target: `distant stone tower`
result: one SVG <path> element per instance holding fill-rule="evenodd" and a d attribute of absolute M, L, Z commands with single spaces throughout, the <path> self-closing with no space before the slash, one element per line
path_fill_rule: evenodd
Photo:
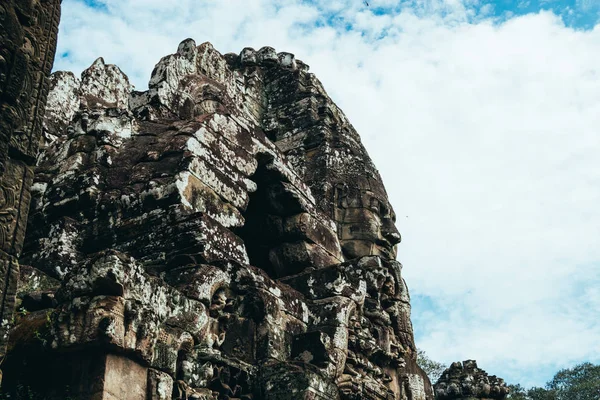
<path fill-rule="evenodd" d="M 433 391 L 425 373 L 417 366 L 408 290 L 395 257 L 400 236 L 394 225 L 395 217 L 382 182 L 356 131 L 304 63 L 269 47 L 221 56 L 208 42 L 198 46 L 190 38 L 155 66 L 147 91 L 134 93 L 125 74 L 100 58 L 79 78 L 64 72 L 54 73 L 45 117 L 44 148 L 36 171 L 23 263 L 16 327 L 11 331 L 4 392 L 16 395 L 24 388 L 42 399 L 111 399 L 134 400 L 198 399 L 376 399 L 433 400 Z"/>
<path fill-rule="evenodd" d="M 467 360 L 462 363 L 458 362 L 453 363 L 449 368 L 445 370 L 435 386 L 436 400 L 502 400 L 506 398 L 509 392 L 504 380 L 495 376 L 490 376 L 484 371 L 478 368 L 475 360 Z"/>

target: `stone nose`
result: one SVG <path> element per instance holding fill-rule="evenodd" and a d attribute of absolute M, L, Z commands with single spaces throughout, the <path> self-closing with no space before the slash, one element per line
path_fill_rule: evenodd
<path fill-rule="evenodd" d="M 394 223 L 391 219 L 387 218 L 383 220 L 382 232 L 382 236 L 389 242 L 391 246 L 393 246 L 401 242 L 401 236 Z"/>

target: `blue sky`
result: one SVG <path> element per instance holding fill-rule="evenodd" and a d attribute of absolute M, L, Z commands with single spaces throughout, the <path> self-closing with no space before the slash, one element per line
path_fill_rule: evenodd
<path fill-rule="evenodd" d="M 494 1 L 484 0 L 463 1 L 466 7 L 474 12 L 470 19 L 477 19 L 483 16 L 495 18 L 499 22 L 504 21 L 510 18 L 543 11 L 548 11 L 560 16 L 567 26 L 577 29 L 592 29 L 600 19 L 600 2 L 596 0 L 498 0 Z M 403 10 L 417 10 L 423 14 L 437 12 L 443 15 L 451 13 L 451 2 L 445 6 L 439 6 L 436 1 L 409 0 L 399 1 L 356 0 L 355 3 L 376 15 L 387 15 L 399 13 Z M 332 13 L 327 7 L 322 7 L 322 2 L 318 0 L 306 0 L 301 3 L 313 6 L 320 11 L 322 16 L 318 25 L 324 24 L 339 25 L 347 29 L 352 29 L 351 22 L 336 12 Z M 110 13 L 111 0 L 76 0 L 95 10 Z M 275 3 L 274 8 L 281 8 L 281 4 L 286 2 Z"/>
<path fill-rule="evenodd" d="M 223 53 L 267 45 L 293 53 L 308 64 L 353 123 L 383 176 L 403 237 L 398 256 L 412 294 L 413 320 L 418 346 L 442 363 L 475 358 L 486 371 L 525 386 L 542 385 L 558 370 L 585 361 L 600 362 L 600 245 L 600 142 L 597 131 L 600 122 L 600 0 L 495 0 L 370 0 L 368 8 L 362 0 L 244 0 L 202 0 L 64 0 L 55 68 L 79 73 L 100 56 L 121 67 L 138 89 L 144 90 L 154 65 L 162 56 L 174 52 L 179 42 L 190 36 L 198 42 L 209 41 Z"/>
<path fill-rule="evenodd" d="M 499 21 L 503 21 L 511 17 L 534 13 L 544 10 L 553 12 L 562 17 L 567 25 L 579 29 L 591 29 L 595 25 L 599 18 L 600 9 L 599 2 L 592 0 L 498 0 L 494 1 L 479 1 L 467 2 L 467 6 L 480 14 L 497 17 Z M 405 8 L 414 8 L 414 4 L 425 3 L 420 1 L 399 1 L 394 4 L 385 4 L 380 6 L 375 2 L 368 3 L 373 9 L 373 13 L 381 15 L 396 12 Z M 423 12 L 430 12 L 433 7 L 423 7 Z"/>

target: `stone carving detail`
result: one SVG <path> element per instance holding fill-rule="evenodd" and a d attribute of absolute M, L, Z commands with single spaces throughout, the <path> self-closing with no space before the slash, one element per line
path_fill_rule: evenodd
<path fill-rule="evenodd" d="M 33 170 L 42 132 L 42 119 L 49 87 L 48 79 L 54 59 L 60 11 L 60 0 L 4 0 L 0 6 L 0 263 L 1 267 L 0 288 L 0 365 L 5 357 L 7 331 L 13 316 L 19 269 L 18 258 L 22 250 L 30 198 L 29 191 L 33 178 Z"/>
<path fill-rule="evenodd" d="M 435 386 L 436 399 L 445 400 L 463 399 L 502 400 L 506 398 L 509 392 L 508 388 L 503 379 L 494 376 L 490 376 L 484 371 L 478 368 L 476 361 L 471 360 L 461 362 L 453 362 L 449 368 L 445 370 Z"/>
<path fill-rule="evenodd" d="M 433 392 L 425 373 L 417 366 L 408 290 L 395 255 L 400 236 L 394 225 L 394 215 L 381 180 L 355 131 L 305 64 L 289 53 L 277 53 L 273 48 L 245 49 L 239 54 L 220 55 L 208 42 L 198 46 L 189 38 L 156 65 L 146 92 L 133 92 L 126 75 L 100 58 L 79 79 L 68 73 L 54 73 L 44 124 L 44 146 L 35 175 L 27 236 L 22 260 L 47 281 L 60 283 L 41 294 L 24 293 L 21 305 L 30 314 L 20 320 L 11 337 L 10 370 L 3 389 L 10 394 L 25 384 L 45 399 L 57 399 L 67 386 L 78 398 L 111 398 L 131 384 L 136 388 L 119 398 L 130 400 L 231 399 L 394 399 L 433 400 Z M 66 358 L 82 372 L 33 380 L 35 365 L 54 365 Z M 39 326 L 43 341 L 36 341 L 24 333 L 28 324 Z"/>

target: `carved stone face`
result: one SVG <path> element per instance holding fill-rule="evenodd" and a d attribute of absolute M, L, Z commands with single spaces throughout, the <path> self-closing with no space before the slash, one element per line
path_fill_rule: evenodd
<path fill-rule="evenodd" d="M 370 255 L 378 255 L 390 259 L 396 259 L 396 244 L 400 242 L 401 237 L 395 225 L 395 215 L 385 195 L 375 193 L 367 189 L 357 188 L 348 188 L 340 184 L 336 193 L 336 220 L 338 224 L 338 235 L 340 239 L 345 257 L 349 259 Z"/>
<path fill-rule="evenodd" d="M 185 98 L 181 97 L 179 109 L 179 115 L 181 119 L 188 120 L 206 114 L 217 112 L 227 112 L 230 101 L 223 88 L 209 79 L 198 76 L 192 76 L 183 79 L 181 84 L 182 92 L 186 94 Z"/>

